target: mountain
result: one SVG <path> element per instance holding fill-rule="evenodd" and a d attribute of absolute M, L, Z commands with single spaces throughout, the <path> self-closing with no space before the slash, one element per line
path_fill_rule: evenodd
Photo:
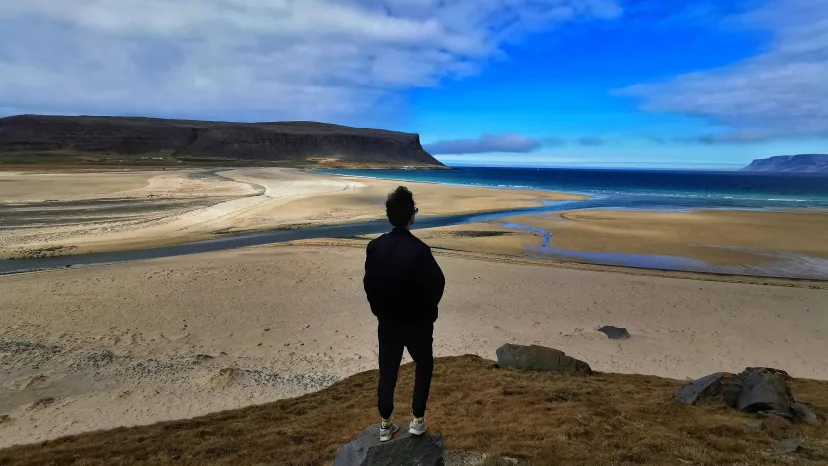
<path fill-rule="evenodd" d="M 760 172 L 821 172 L 828 173 L 828 154 L 798 154 L 800 155 L 776 156 L 764 159 L 757 159 L 747 166 L 742 169 L 742 171 Z"/>
<path fill-rule="evenodd" d="M 0 163 L 15 164 L 136 164 L 159 165 L 184 164 L 314 166 L 332 167 L 441 168 L 445 167 L 422 148 L 417 134 L 371 129 L 356 128 L 315 122 L 278 122 L 242 123 L 126 117 L 22 115 L 0 118 Z"/>

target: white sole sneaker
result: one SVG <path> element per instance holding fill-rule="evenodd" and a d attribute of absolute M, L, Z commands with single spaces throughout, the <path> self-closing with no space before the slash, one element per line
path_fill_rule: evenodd
<path fill-rule="evenodd" d="M 393 425 L 388 429 L 380 429 L 380 442 L 386 442 L 392 439 L 395 433 L 399 431 L 399 426 L 395 424 L 391 424 Z"/>
<path fill-rule="evenodd" d="M 425 422 L 419 424 L 415 423 L 412 421 L 410 424 L 409 429 L 409 433 L 416 436 L 420 436 L 426 432 L 426 426 Z"/>

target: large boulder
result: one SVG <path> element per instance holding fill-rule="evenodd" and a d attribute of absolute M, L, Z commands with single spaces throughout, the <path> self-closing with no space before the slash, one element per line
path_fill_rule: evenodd
<path fill-rule="evenodd" d="M 742 389 L 736 401 L 735 408 L 745 413 L 766 412 L 774 412 L 784 416 L 793 416 L 791 406 L 795 401 L 786 381 L 790 379 L 789 375 L 783 371 L 769 368 L 748 368 L 738 376 L 742 383 Z"/>
<path fill-rule="evenodd" d="M 506 344 L 496 350 L 498 366 L 502 368 L 510 368 L 526 370 L 568 373 L 575 373 L 592 374 L 591 368 L 587 363 L 568 356 L 563 352 L 555 349 L 536 345 L 527 346 L 511 344 Z"/>
<path fill-rule="evenodd" d="M 718 372 L 690 382 L 677 389 L 674 395 L 677 403 L 691 405 L 702 399 L 707 399 L 717 397 L 723 394 L 727 381 L 732 380 L 735 375 L 725 372 Z"/>
<path fill-rule="evenodd" d="M 387 442 L 380 442 L 379 437 L 380 424 L 376 424 L 367 428 L 348 444 L 339 449 L 334 461 L 334 466 L 444 466 L 442 436 L 438 429 L 433 436 L 427 433 L 420 436 L 414 436 L 408 433 L 408 430 L 401 427 L 400 432 L 395 438 Z"/>
<path fill-rule="evenodd" d="M 786 419 L 820 425 L 824 419 L 822 415 L 806 405 L 796 402 L 786 382 L 791 378 L 785 371 L 769 368 L 748 368 L 739 374 L 717 373 L 689 382 L 675 391 L 675 398 L 678 403 L 691 405 L 703 399 L 715 400 L 745 413 L 763 413 L 780 416 Z"/>

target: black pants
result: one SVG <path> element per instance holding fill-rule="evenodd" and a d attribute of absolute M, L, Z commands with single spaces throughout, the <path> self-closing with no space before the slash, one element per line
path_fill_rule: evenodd
<path fill-rule="evenodd" d="M 403 349 L 407 348 L 410 355 L 416 364 L 412 410 L 414 417 L 423 417 L 426 410 L 433 370 L 433 356 L 432 351 L 433 335 L 433 324 L 429 322 L 416 324 L 381 321 L 378 327 L 379 351 L 379 368 L 380 374 L 378 388 L 378 409 L 383 419 L 390 419 L 394 409 L 394 395 Z"/>

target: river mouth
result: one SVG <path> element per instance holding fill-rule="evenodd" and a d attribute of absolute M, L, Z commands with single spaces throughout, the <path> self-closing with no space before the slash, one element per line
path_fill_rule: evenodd
<path fill-rule="evenodd" d="M 186 255 L 302 240 L 328 238 L 342 238 L 382 233 L 389 230 L 388 222 L 382 219 L 332 225 L 312 226 L 289 229 L 284 228 L 219 238 L 165 247 L 37 258 L 11 259 L 0 261 L 0 275 L 51 269 L 153 259 Z M 512 216 L 560 211 L 579 207 L 590 201 L 561 201 L 559 202 L 545 202 L 543 206 L 532 208 L 516 209 L 485 213 L 427 217 L 419 217 L 411 229 L 424 229 L 490 221 Z"/>
<path fill-rule="evenodd" d="M 822 280 L 828 280 L 828 260 L 781 251 L 745 251 L 764 256 L 769 260 L 764 265 L 720 265 L 682 256 L 634 254 L 615 252 L 596 252 L 569 250 L 550 247 L 552 234 L 549 230 L 506 221 L 500 225 L 508 230 L 528 231 L 542 237 L 541 246 L 524 245 L 525 256 L 542 259 L 657 270 L 694 272 L 730 275 Z M 389 230 L 387 221 L 382 219 L 337 224 L 277 229 L 224 237 L 164 247 L 85 254 L 0 260 L 0 275 L 70 267 L 94 265 L 163 258 L 302 240 L 329 238 L 345 238 L 382 233 Z M 624 206 L 616 199 L 609 196 L 575 201 L 543 201 L 543 206 L 483 213 L 426 217 L 419 217 L 411 229 L 425 229 L 494 221 L 525 215 L 600 208 L 642 210 L 674 210 L 655 205 Z"/>

